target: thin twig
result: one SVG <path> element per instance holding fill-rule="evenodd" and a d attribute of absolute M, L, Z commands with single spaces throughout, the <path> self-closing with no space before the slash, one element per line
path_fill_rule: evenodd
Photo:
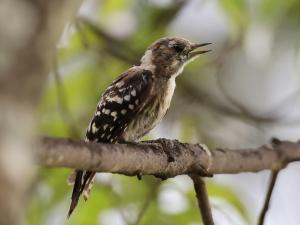
<path fill-rule="evenodd" d="M 270 202 L 271 197 L 274 189 L 275 184 L 277 180 L 279 172 L 279 170 L 273 170 L 271 174 L 271 177 L 270 182 L 268 188 L 267 194 L 265 199 L 263 207 L 258 220 L 258 225 L 263 225 L 264 223 L 266 214 L 269 208 Z"/>
<path fill-rule="evenodd" d="M 218 60 L 216 65 L 217 71 L 216 76 L 215 74 L 217 84 L 219 88 L 223 95 L 229 103 L 239 110 L 240 112 L 243 117 L 248 119 L 247 122 L 253 122 L 257 124 L 260 123 L 272 123 L 276 122 L 280 119 L 271 115 L 271 113 L 266 116 L 258 115 L 257 115 L 252 112 L 237 99 L 229 94 L 224 86 L 224 82 L 223 81 L 226 77 L 223 76 L 225 75 L 220 73 L 222 73 L 222 68 L 224 63 L 222 58 L 220 57 Z M 231 48 L 229 46 L 228 49 L 233 49 L 237 47 L 238 46 L 236 46 Z"/>
<path fill-rule="evenodd" d="M 141 221 L 142 218 L 149 207 L 151 203 L 154 198 L 154 194 L 155 196 L 157 192 L 159 187 L 160 187 L 161 181 L 157 179 L 151 188 L 142 206 L 141 207 L 136 219 L 137 220 L 133 222 L 132 225 L 138 225 Z"/>
<path fill-rule="evenodd" d="M 202 219 L 204 225 L 214 225 L 211 208 L 209 201 L 208 195 L 205 182 L 203 178 L 197 175 L 190 175 L 190 176 L 193 181 L 194 187 L 196 194 L 197 199 Z"/>
<path fill-rule="evenodd" d="M 286 117 L 283 115 L 279 115 L 278 113 L 281 109 L 285 108 L 291 101 L 296 99 L 299 93 L 299 89 L 289 95 L 282 100 L 277 103 L 273 106 L 271 106 L 269 110 L 263 115 L 258 115 L 252 112 L 241 102 L 233 96 L 229 94 L 224 86 L 223 81 L 226 78 L 222 72 L 222 70 L 224 63 L 224 55 L 227 56 L 229 52 L 230 52 L 240 47 L 242 43 L 240 38 L 238 41 L 233 44 L 227 44 L 220 54 L 218 58 L 212 62 L 213 67 L 215 64 L 217 69 L 216 78 L 217 84 L 219 88 L 228 102 L 230 102 L 233 106 L 239 110 L 241 115 L 240 118 L 247 122 L 256 123 L 272 124 L 273 123 L 288 125 L 299 123 L 299 118 L 292 121 L 285 121 Z M 232 110 L 230 111 L 235 113 L 233 115 L 235 114 L 239 115 Z"/>
<path fill-rule="evenodd" d="M 77 19 L 76 24 L 76 28 L 79 34 L 79 36 L 85 48 L 90 49 L 92 50 L 97 49 L 98 52 L 105 51 L 111 55 L 112 56 L 119 59 L 124 62 L 128 63 L 130 65 L 139 63 L 138 62 L 138 57 L 136 57 L 140 54 L 132 50 L 132 48 L 128 47 L 125 42 L 126 41 L 122 42 L 116 39 L 112 36 L 107 33 L 99 26 L 95 23 L 86 18 L 82 17 L 81 17 Z M 84 31 L 83 26 L 87 27 L 94 34 L 100 38 L 101 38 L 101 40 L 105 42 L 105 45 L 99 47 L 99 43 L 98 41 L 96 45 L 90 46 L 91 45 L 88 40 L 85 34 L 85 29 Z"/>

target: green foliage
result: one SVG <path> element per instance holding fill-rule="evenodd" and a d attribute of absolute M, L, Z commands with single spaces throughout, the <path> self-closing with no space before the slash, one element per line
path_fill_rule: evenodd
<path fill-rule="evenodd" d="M 260 8 L 259 6 L 261 16 L 266 20 L 270 22 L 285 23 L 289 22 L 294 23 L 299 26 L 300 17 L 299 13 L 300 7 L 300 2 L 297 0 L 289 0 L 283 1 L 277 0 L 271 1 L 273 0 L 263 0 L 265 1 L 261 1 L 261 3 Z"/>
<path fill-rule="evenodd" d="M 111 16 L 112 14 L 116 12 L 121 11 L 128 9 L 132 5 L 132 1 L 128 0 L 118 1 L 114 1 L 106 0 L 104 1 L 103 1 L 100 9 L 99 12 L 103 18 L 108 17 L 106 16 Z"/>
<path fill-rule="evenodd" d="M 245 0 L 220 0 L 219 2 L 221 6 L 225 9 L 225 11 L 230 19 L 232 20 L 232 24 L 242 31 L 245 29 L 249 21 L 249 14 L 247 6 Z"/>

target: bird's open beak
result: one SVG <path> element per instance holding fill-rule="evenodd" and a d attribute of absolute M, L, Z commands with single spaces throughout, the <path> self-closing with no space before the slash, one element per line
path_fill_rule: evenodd
<path fill-rule="evenodd" d="M 189 55 L 189 59 L 191 59 L 201 54 L 203 54 L 207 52 L 209 52 L 212 50 L 199 50 L 200 47 L 206 46 L 212 44 L 210 43 L 202 43 L 200 44 L 192 44 L 191 49 L 188 55 Z"/>

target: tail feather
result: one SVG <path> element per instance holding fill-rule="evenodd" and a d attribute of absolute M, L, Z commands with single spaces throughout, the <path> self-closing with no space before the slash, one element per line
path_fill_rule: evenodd
<path fill-rule="evenodd" d="M 79 198 L 81 193 L 82 179 L 83 175 L 83 171 L 76 170 L 76 175 L 75 182 L 73 188 L 71 199 L 71 204 L 68 213 L 68 218 L 69 218 L 74 210 L 78 203 Z"/>
<path fill-rule="evenodd" d="M 71 186 L 74 186 L 77 172 L 75 169 L 69 176 L 67 179 L 67 184 Z"/>
<path fill-rule="evenodd" d="M 76 175 L 73 190 L 71 199 L 71 203 L 68 214 L 68 218 L 69 218 L 76 207 L 78 203 L 80 195 L 83 193 L 84 193 L 84 199 L 87 200 L 89 194 L 93 183 L 96 172 L 86 171 L 82 171 L 76 170 Z"/>
<path fill-rule="evenodd" d="M 95 174 L 97 173 L 94 172 L 92 173 L 91 173 L 84 188 L 83 193 L 83 197 L 85 201 L 87 201 L 89 197 L 90 192 L 92 188 L 95 178 Z"/>

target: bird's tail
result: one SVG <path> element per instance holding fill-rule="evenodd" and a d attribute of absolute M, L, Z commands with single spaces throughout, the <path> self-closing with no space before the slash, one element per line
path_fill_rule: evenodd
<path fill-rule="evenodd" d="M 96 172 L 86 171 L 84 171 L 76 170 L 75 173 L 70 176 L 69 181 L 70 183 L 74 183 L 71 199 L 71 202 L 70 207 L 68 213 L 68 218 L 69 218 L 76 207 L 78 203 L 80 195 L 83 193 L 83 196 L 85 200 L 87 200 L 93 184 Z"/>

